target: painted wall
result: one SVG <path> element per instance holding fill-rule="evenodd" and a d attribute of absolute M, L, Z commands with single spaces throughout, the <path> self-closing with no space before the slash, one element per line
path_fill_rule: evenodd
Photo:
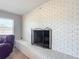
<path fill-rule="evenodd" d="M 21 35 L 22 36 L 21 32 L 22 34 L 22 16 L 10 13 L 11 12 L 8 12 L 0 10 L 0 18 L 5 18 L 14 20 L 14 29 L 15 37 L 16 39 L 20 39 Z"/>
<path fill-rule="evenodd" d="M 23 16 L 23 37 L 27 42 L 31 43 L 31 29 L 36 28 L 44 28 L 48 27 L 52 29 L 52 50 L 55 50 L 59 52 L 63 52 L 62 53 L 70 55 L 74 57 L 78 57 L 79 59 L 79 45 L 78 47 L 79 43 L 79 0 L 50 0 L 50 1 L 42 5 L 31 12 L 30 14 L 26 15 Z"/>

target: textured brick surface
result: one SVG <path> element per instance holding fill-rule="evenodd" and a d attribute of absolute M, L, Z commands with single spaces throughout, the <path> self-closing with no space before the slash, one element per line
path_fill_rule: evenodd
<path fill-rule="evenodd" d="M 48 27 L 52 29 L 52 49 L 63 53 L 66 54 L 76 57 L 78 57 L 79 59 L 79 0 L 50 0 L 50 1 L 41 6 L 37 8 L 28 15 L 25 15 L 24 18 L 24 36 L 25 34 L 24 38 L 28 40 L 30 43 L 31 39 L 31 32 L 30 32 L 32 28 L 44 28 Z"/>

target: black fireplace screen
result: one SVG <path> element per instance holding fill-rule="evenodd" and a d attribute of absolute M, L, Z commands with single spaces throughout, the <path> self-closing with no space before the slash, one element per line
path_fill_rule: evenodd
<path fill-rule="evenodd" d="M 32 44 L 46 48 L 50 48 L 50 30 L 33 30 L 32 33 Z"/>

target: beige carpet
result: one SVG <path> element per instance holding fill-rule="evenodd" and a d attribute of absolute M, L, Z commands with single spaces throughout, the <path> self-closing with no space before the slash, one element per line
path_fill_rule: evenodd
<path fill-rule="evenodd" d="M 11 54 L 7 59 L 30 59 L 26 56 L 21 52 L 17 49 L 14 49 L 12 53 Z"/>

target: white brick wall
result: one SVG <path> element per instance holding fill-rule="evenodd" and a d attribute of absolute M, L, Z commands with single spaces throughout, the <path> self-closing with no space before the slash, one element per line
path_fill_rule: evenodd
<path fill-rule="evenodd" d="M 41 6 L 37 8 L 28 15 L 24 15 L 23 26 L 23 33 L 24 39 L 26 39 L 30 44 L 31 38 L 31 29 L 34 28 L 43 28 L 48 27 L 52 29 L 52 49 L 63 53 L 66 54 L 76 57 L 78 57 L 79 59 L 79 45 L 78 47 L 79 43 L 79 0 L 50 0 L 50 1 Z"/>

